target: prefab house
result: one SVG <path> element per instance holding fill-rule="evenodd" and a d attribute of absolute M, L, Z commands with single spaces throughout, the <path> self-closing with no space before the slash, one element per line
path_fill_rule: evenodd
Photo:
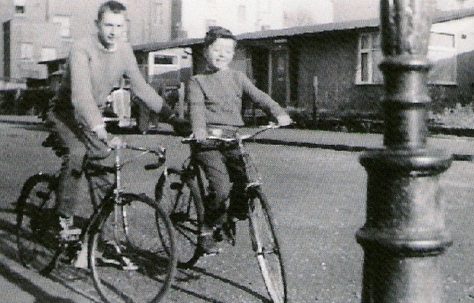
<path fill-rule="evenodd" d="M 376 115 L 380 113 L 381 98 L 383 94 L 383 76 L 378 66 L 383 59 L 380 44 L 379 19 L 372 19 L 337 23 L 332 23 L 239 35 L 239 45 L 245 48 L 250 55 L 255 77 L 260 80 L 263 88 L 282 104 L 294 107 L 319 114 L 340 115 L 349 114 Z M 474 9 L 462 10 L 442 13 L 434 17 L 428 55 L 432 65 L 429 75 L 429 84 L 432 100 L 432 107 L 435 111 L 447 107 L 453 107 L 456 103 L 465 104 L 473 102 L 474 86 Z"/>
<path fill-rule="evenodd" d="M 336 117 L 341 116 L 380 117 L 381 101 L 384 92 L 383 85 L 383 76 L 378 66 L 383 59 L 380 44 L 379 19 L 370 19 L 290 28 L 278 30 L 268 30 L 237 35 L 238 47 L 232 67 L 245 72 L 255 83 L 258 87 L 268 93 L 283 106 L 290 107 L 309 113 L 309 117 Z M 434 16 L 428 56 L 433 64 L 429 76 L 429 86 L 432 99 L 432 110 L 438 111 L 446 107 L 454 107 L 457 103 L 468 104 L 473 101 L 474 87 L 474 8 L 441 13 Z M 138 55 L 168 47 L 191 47 L 193 56 L 193 73 L 199 73 L 205 65 L 202 56 L 203 39 L 186 39 L 164 43 L 154 43 L 135 47 L 135 51 Z"/>

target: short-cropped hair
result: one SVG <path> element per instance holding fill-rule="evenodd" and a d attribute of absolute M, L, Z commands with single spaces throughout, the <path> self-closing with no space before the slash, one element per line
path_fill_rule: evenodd
<path fill-rule="evenodd" d="M 235 41 L 237 41 L 236 37 L 233 35 L 231 31 L 225 28 L 218 26 L 213 26 L 215 27 L 210 27 L 210 28 L 206 34 L 204 40 L 204 47 L 207 47 L 215 42 L 218 38 L 231 39 Z"/>
<path fill-rule="evenodd" d="M 121 13 L 127 10 L 125 6 L 121 3 L 117 1 L 111 0 L 107 1 L 100 5 L 98 12 L 97 20 L 100 21 L 106 11 L 111 11 L 116 14 Z"/>

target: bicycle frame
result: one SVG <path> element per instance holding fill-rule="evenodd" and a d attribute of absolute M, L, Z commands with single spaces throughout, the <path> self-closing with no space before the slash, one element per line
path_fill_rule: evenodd
<path fill-rule="evenodd" d="M 250 154 L 246 149 L 245 142 L 268 130 L 278 128 L 281 126 L 274 124 L 270 124 L 265 126 L 264 126 L 251 134 L 239 135 L 235 138 L 228 138 L 212 136 L 208 136 L 206 140 L 210 140 L 225 143 L 233 143 L 237 144 L 243 159 L 247 181 L 246 189 L 247 191 L 251 188 L 255 188 L 262 185 L 262 179 L 255 164 Z M 192 155 L 191 154 L 189 164 L 182 169 L 192 172 L 192 175 L 196 175 L 198 179 L 198 183 L 201 195 L 202 198 L 205 193 L 204 182 L 198 165 L 196 165 Z M 187 144 L 196 144 L 197 140 L 193 136 L 182 139 L 182 143 Z"/>
<path fill-rule="evenodd" d="M 134 146 L 121 143 L 112 148 L 114 152 L 114 170 L 115 184 L 107 191 L 106 197 L 110 195 L 114 198 L 108 200 L 114 201 L 114 220 L 113 225 L 114 235 L 117 240 L 119 238 L 116 226 L 117 222 L 119 222 L 119 216 L 123 217 L 123 227 L 127 234 L 129 227 L 127 217 L 127 209 L 123 207 L 125 204 L 122 199 L 123 189 L 121 179 L 121 171 L 125 165 L 130 163 L 148 154 L 155 154 L 158 158 L 158 162 L 153 164 L 145 165 L 146 170 L 159 168 L 165 161 L 166 157 L 166 149 L 160 146 L 158 150 L 146 149 L 148 148 Z M 140 151 L 141 153 L 130 158 L 124 161 L 121 156 L 124 149 L 136 151 Z"/>
<path fill-rule="evenodd" d="M 119 239 L 117 225 L 121 215 L 124 230 L 128 232 L 127 210 L 123 207 L 126 203 L 122 200 L 123 189 L 121 171 L 124 166 L 148 154 L 155 154 L 159 160 L 155 163 L 146 165 L 145 170 L 156 169 L 164 164 L 166 157 L 166 149 L 160 146 L 157 150 L 129 145 L 125 143 L 119 143 L 111 149 L 114 155 L 114 163 L 113 167 L 91 162 L 85 164 L 85 175 L 89 185 L 89 190 L 91 199 L 94 206 L 94 211 L 90 218 L 90 223 L 83 232 L 84 239 L 87 240 L 87 236 L 98 226 L 100 215 L 106 207 L 114 207 L 114 221 L 112 224 L 115 239 Z M 96 181 L 93 179 L 95 175 L 88 170 L 98 171 L 104 175 L 114 174 L 114 183 L 110 183 L 101 200 L 97 202 L 96 189 Z M 123 161 L 122 152 L 125 149 L 136 151 L 142 152 Z"/>

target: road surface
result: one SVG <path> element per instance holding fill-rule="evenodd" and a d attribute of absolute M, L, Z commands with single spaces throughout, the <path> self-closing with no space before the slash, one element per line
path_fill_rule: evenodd
<path fill-rule="evenodd" d="M 365 222 L 366 173 L 358 161 L 359 153 L 313 148 L 251 144 L 250 147 L 264 180 L 264 189 L 271 201 L 281 237 L 281 242 L 287 270 L 289 297 L 292 303 L 318 302 L 351 303 L 360 302 L 362 250 L 353 237 L 356 231 Z M 58 169 L 60 162 L 51 151 L 40 146 L 47 133 L 37 126 L 0 124 L 0 134 L 3 150 L 0 156 L 0 163 L 3 176 L 0 180 L 1 195 L 0 204 L 0 302 L 95 302 L 98 297 L 90 280 L 76 283 L 42 277 L 20 265 L 17 260 L 13 234 L 15 217 L 12 211 L 12 204 L 18 196 L 22 182 L 29 176 L 40 170 L 52 172 Z M 251 253 L 246 223 L 242 222 L 238 226 L 237 246 L 224 246 L 221 255 L 201 259 L 193 269 L 179 271 L 166 302 L 217 302 L 264 302 L 268 299 L 256 262 Z M 447 225 L 453 234 L 454 244 L 441 260 L 445 278 L 446 302 L 474 302 L 474 287 L 472 271 L 474 256 L 471 251 L 474 241 L 472 218 L 474 190 L 472 183 L 474 176 L 473 164 L 466 162 L 455 162 L 449 171 L 440 179 L 446 204 Z M 179 164 L 187 157 L 188 149 L 180 143 L 177 137 L 161 135 L 125 135 L 125 141 L 150 146 L 161 143 L 168 148 L 168 165 Z M 140 168 L 146 160 L 123 172 L 128 191 L 144 192 L 151 195 L 160 171 L 146 172 Z"/>

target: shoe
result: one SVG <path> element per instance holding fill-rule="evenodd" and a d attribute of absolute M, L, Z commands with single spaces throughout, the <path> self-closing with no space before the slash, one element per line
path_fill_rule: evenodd
<path fill-rule="evenodd" d="M 242 206 L 242 205 L 236 206 L 238 205 L 232 204 L 231 204 L 227 211 L 227 214 L 229 218 L 235 218 L 237 221 L 244 220 L 248 219 L 248 212 L 247 205 Z"/>
<path fill-rule="evenodd" d="M 120 248 L 118 248 L 114 243 L 108 242 L 110 243 L 106 243 L 102 255 L 98 259 L 99 264 L 103 266 L 112 266 L 121 268 L 122 270 L 133 271 L 138 270 L 138 266 L 120 252 Z"/>
<path fill-rule="evenodd" d="M 80 228 L 76 228 L 74 227 L 73 216 L 59 216 L 59 228 L 60 226 L 59 237 L 61 242 L 75 242 L 79 241 L 82 232 Z"/>
<path fill-rule="evenodd" d="M 213 232 L 209 232 L 207 233 L 201 233 L 198 238 L 198 245 L 204 255 L 215 255 L 219 253 L 219 250 L 214 239 L 214 234 Z"/>

